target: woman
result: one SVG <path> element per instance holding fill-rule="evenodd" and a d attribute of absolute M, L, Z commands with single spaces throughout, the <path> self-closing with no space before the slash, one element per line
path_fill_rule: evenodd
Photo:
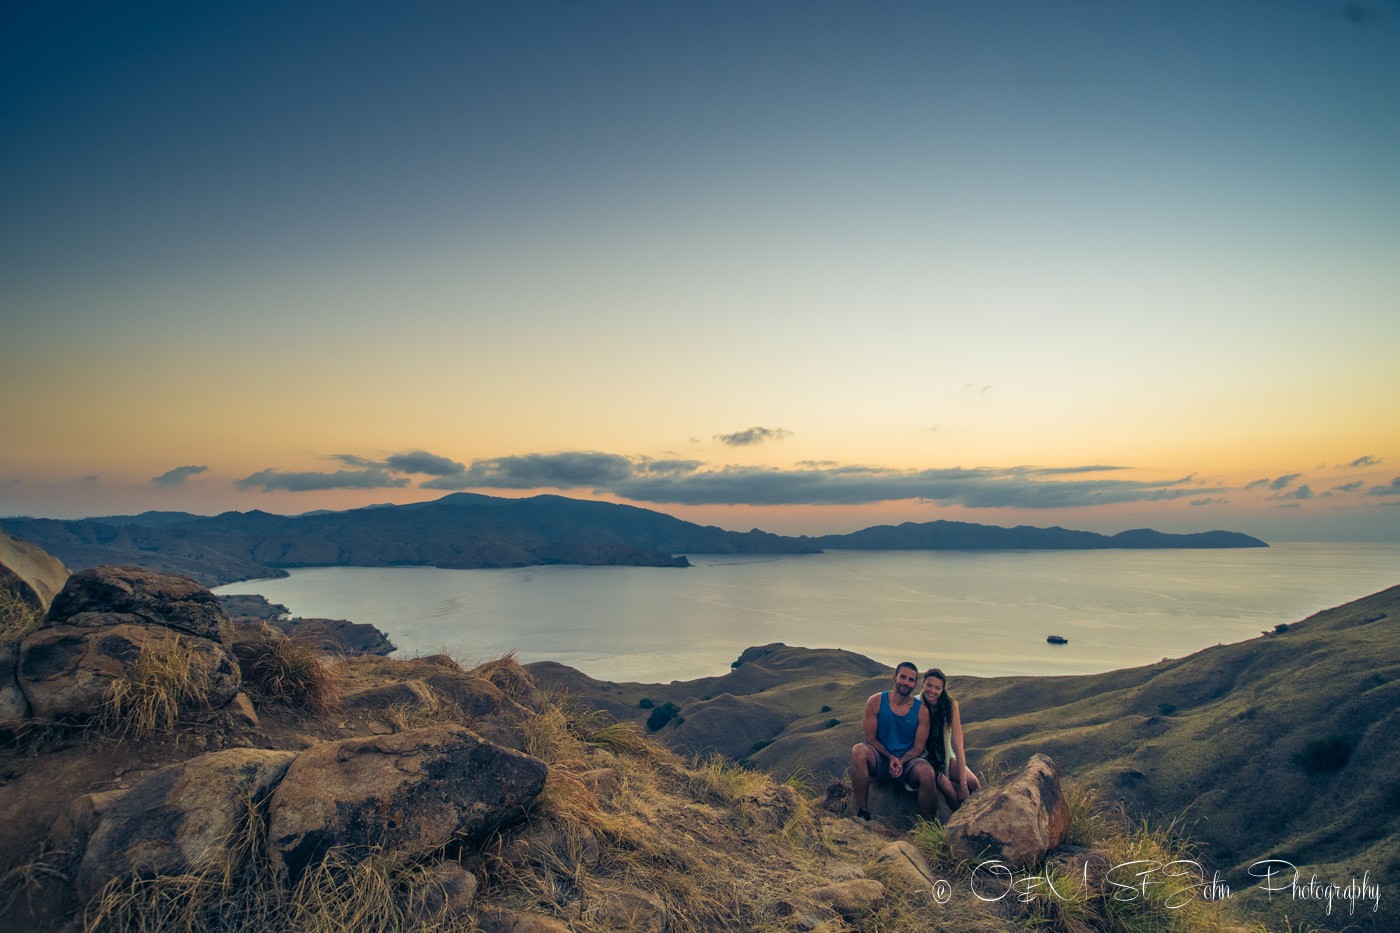
<path fill-rule="evenodd" d="M 929 709 L 930 723 L 926 749 L 927 760 L 932 764 L 937 775 L 937 785 L 951 811 L 956 811 L 971 793 L 980 789 L 980 783 L 976 776 L 966 765 L 962 727 L 958 703 L 946 692 L 946 674 L 934 667 L 924 674 L 922 698 Z"/>

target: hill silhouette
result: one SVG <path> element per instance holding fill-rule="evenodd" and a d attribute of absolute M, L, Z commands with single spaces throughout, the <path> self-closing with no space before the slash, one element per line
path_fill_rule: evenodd
<path fill-rule="evenodd" d="M 1059 528 L 1008 528 L 953 522 L 880 526 L 845 535 L 788 537 L 757 530 L 738 532 L 691 523 L 657 511 L 618 504 L 551 496 L 512 499 L 456 492 L 434 501 L 404 505 L 378 505 L 338 512 L 317 511 L 289 517 L 257 510 L 208 516 L 166 511 L 73 520 L 16 517 L 0 519 L 0 527 L 13 536 L 37 544 L 75 570 L 111 563 L 177 573 L 211 586 L 249 579 L 284 576 L 287 568 L 314 566 L 432 566 L 446 568 L 482 568 L 556 564 L 686 567 L 685 554 L 816 554 L 824 548 L 883 549 L 1040 549 L 1268 547 L 1258 539 L 1228 531 L 1175 536 L 1141 528 L 1111 536 Z"/>

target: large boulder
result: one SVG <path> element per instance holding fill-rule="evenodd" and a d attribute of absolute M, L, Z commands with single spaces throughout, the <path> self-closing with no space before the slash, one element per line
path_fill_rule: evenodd
<path fill-rule="evenodd" d="M 494 684 L 484 679 L 459 670 L 445 670 L 426 677 L 424 682 L 439 696 L 457 707 L 464 715 L 468 728 L 490 741 L 520 751 L 524 750 L 523 724 L 536 715 L 508 696 Z"/>
<path fill-rule="evenodd" d="M 102 566 L 72 575 L 49 608 L 47 624 L 89 628 L 125 624 L 143 624 L 166 627 L 224 644 L 233 642 L 232 622 L 219 601 L 207 588 L 186 577 L 130 567 Z"/>
<path fill-rule="evenodd" d="M 8 590 L 28 607 L 41 613 L 46 611 L 69 577 L 69 570 L 63 563 L 36 545 L 15 539 L 0 531 L 0 590 Z"/>
<path fill-rule="evenodd" d="M 113 878 L 179 875 L 202 871 L 222 871 L 233 867 L 241 844 L 251 829 L 250 820 L 258 819 L 257 805 L 284 776 L 296 752 L 252 749 L 230 749 L 211 753 L 162 769 L 131 788 L 108 806 L 92 832 L 75 879 L 76 892 L 84 899 L 92 898 Z"/>
<path fill-rule="evenodd" d="M 30 705 L 32 717 L 43 719 L 88 719 L 100 715 L 114 681 L 135 672 L 143 653 L 152 658 L 202 667 L 209 675 L 206 695 L 187 697 L 181 706 L 189 712 L 222 708 L 239 691 L 240 671 L 233 654 L 221 644 L 155 625 L 121 624 L 101 628 L 88 628 L 63 625 L 48 626 L 28 636 L 22 643 L 15 675 Z"/>
<path fill-rule="evenodd" d="M 479 842 L 500 826 L 524 816 L 524 808 L 542 791 L 547 773 L 546 763 L 522 753 L 491 744 L 461 726 L 437 726 L 384 736 L 349 739 L 317 745 L 299 754 L 269 802 L 268 852 L 275 866 L 295 881 L 305 867 L 336 846 L 360 853 L 375 847 L 392 858 L 411 858 L 454 842 Z"/>
<path fill-rule="evenodd" d="M 1006 782 L 973 795 L 946 823 L 945 836 L 954 855 L 961 859 L 997 859 L 1014 871 L 1032 866 L 1059 844 L 1069 826 L 1069 814 L 1055 762 L 1045 754 L 1035 754 L 1023 769 Z"/>

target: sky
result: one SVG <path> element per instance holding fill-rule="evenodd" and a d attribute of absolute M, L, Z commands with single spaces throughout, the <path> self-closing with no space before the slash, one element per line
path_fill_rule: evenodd
<path fill-rule="evenodd" d="M 1400 540 L 1400 1 L 1202 2 L 576 2 L 252 3 L 5 4 L 0 18 L 0 514 L 69 518 L 156 510 L 297 512 L 419 501 L 461 490 L 514 497 L 545 492 L 634 504 L 727 528 L 815 534 L 934 519 L 1092 529 L 1238 530 L 1272 540 Z"/>

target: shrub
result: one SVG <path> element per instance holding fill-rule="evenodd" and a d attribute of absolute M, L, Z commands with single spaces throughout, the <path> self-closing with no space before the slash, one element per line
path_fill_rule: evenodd
<path fill-rule="evenodd" d="M 651 709 L 655 707 L 654 701 L 649 698 L 642 698 L 639 702 L 639 707 L 643 709 Z"/>
<path fill-rule="evenodd" d="M 1171 716 L 1177 709 L 1176 705 L 1169 703 L 1161 703 L 1158 708 L 1159 713 L 1164 716 Z"/>
<path fill-rule="evenodd" d="M 829 718 L 825 724 L 826 728 L 832 728 L 840 724 L 840 720 L 836 718 Z"/>
<path fill-rule="evenodd" d="M 767 747 L 773 743 L 774 739 L 763 739 L 765 740 L 760 740 L 754 743 L 751 749 L 752 752 L 757 752 Z"/>
<path fill-rule="evenodd" d="M 317 649 L 299 639 L 261 633 L 253 639 L 240 643 L 237 652 L 245 679 L 268 697 L 283 701 L 314 713 L 325 713 L 339 705 L 339 693 L 330 669 Z"/>
<path fill-rule="evenodd" d="M 1336 734 L 1327 737 L 1313 740 L 1307 743 L 1303 750 L 1294 756 L 1294 761 L 1305 771 L 1311 774 L 1331 773 L 1340 770 L 1348 763 L 1354 747 L 1353 740 L 1347 736 Z"/>
<path fill-rule="evenodd" d="M 647 729 L 652 732 L 659 730 L 674 718 L 678 717 L 680 710 L 675 704 L 668 701 L 655 707 L 649 716 L 646 723 Z"/>
<path fill-rule="evenodd" d="M 1278 623 L 1274 628 L 1274 632 L 1277 634 L 1281 634 L 1287 632 L 1289 629 L 1289 625 L 1286 623 Z"/>
<path fill-rule="evenodd" d="M 173 728 L 183 708 L 207 704 L 212 682 L 213 668 L 218 662 L 212 655 L 189 648 L 178 636 L 171 645 L 163 647 L 143 646 L 131 668 L 111 682 L 101 714 L 102 723 L 123 736 L 139 741 Z"/>
<path fill-rule="evenodd" d="M 828 713 L 832 711 L 832 707 L 828 705 L 823 705 L 819 711 L 823 713 Z"/>
<path fill-rule="evenodd" d="M 0 587 L 0 643 L 18 642 L 37 629 L 42 621 L 43 613 L 23 598 L 15 588 L 8 586 Z"/>

